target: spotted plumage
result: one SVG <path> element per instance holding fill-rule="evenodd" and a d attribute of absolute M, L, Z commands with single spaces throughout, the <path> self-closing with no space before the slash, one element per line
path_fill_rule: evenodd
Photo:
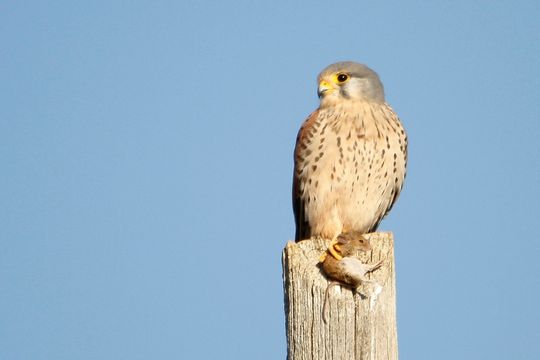
<path fill-rule="evenodd" d="M 351 62 L 332 64 L 322 71 L 319 77 L 320 106 L 303 124 L 298 134 L 295 152 L 295 163 L 293 183 L 293 206 L 296 223 L 296 241 L 314 237 L 329 239 L 334 239 L 341 233 L 352 231 L 367 233 L 374 231 L 395 202 L 401 190 L 406 172 L 407 150 L 407 137 L 398 117 L 384 99 L 383 87 L 376 73 L 363 65 Z"/>

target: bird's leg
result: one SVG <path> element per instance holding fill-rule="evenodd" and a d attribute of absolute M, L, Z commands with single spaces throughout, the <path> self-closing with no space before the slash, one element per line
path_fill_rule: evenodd
<path fill-rule="evenodd" d="M 329 248 L 328 246 L 328 251 L 335 259 L 340 260 L 343 258 L 339 253 L 341 250 L 336 239 L 334 239 L 330 244 Z"/>
<path fill-rule="evenodd" d="M 321 263 L 325 261 L 329 253 L 337 260 L 340 261 L 343 257 L 338 253 L 342 251 L 341 250 L 338 245 L 336 240 L 333 240 L 330 244 L 326 251 L 319 257 L 319 262 Z"/>

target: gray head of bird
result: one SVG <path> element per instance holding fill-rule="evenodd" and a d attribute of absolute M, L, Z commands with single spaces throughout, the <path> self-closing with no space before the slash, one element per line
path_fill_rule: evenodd
<path fill-rule="evenodd" d="M 330 106 L 337 103 L 361 101 L 382 103 L 385 101 L 384 96 L 384 89 L 377 73 L 365 65 L 354 62 L 346 61 L 348 62 L 340 62 L 330 65 L 320 72 L 318 78 L 318 94 L 321 103 L 321 107 Z"/>

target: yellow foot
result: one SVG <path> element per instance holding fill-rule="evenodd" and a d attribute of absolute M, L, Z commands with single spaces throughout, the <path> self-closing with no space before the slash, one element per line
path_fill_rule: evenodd
<path fill-rule="evenodd" d="M 328 250 L 333 257 L 338 260 L 342 260 L 343 257 L 337 252 L 340 251 L 339 245 L 337 245 L 337 240 L 333 240 L 328 248 Z"/>

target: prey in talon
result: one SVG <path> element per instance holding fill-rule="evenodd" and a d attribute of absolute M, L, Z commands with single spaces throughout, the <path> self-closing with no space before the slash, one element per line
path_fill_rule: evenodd
<path fill-rule="evenodd" d="M 373 264 L 364 264 L 358 257 L 359 253 L 371 250 L 371 246 L 368 240 L 358 232 L 351 232 L 339 235 L 336 240 L 332 241 L 327 251 L 322 255 L 320 259 L 324 273 L 333 280 L 328 286 L 326 290 L 323 311 L 323 319 L 326 321 L 325 315 L 329 292 L 330 288 L 336 285 L 345 285 L 351 288 L 355 291 L 362 283 L 375 283 L 368 278 L 367 274 L 381 267 L 383 260 Z"/>

